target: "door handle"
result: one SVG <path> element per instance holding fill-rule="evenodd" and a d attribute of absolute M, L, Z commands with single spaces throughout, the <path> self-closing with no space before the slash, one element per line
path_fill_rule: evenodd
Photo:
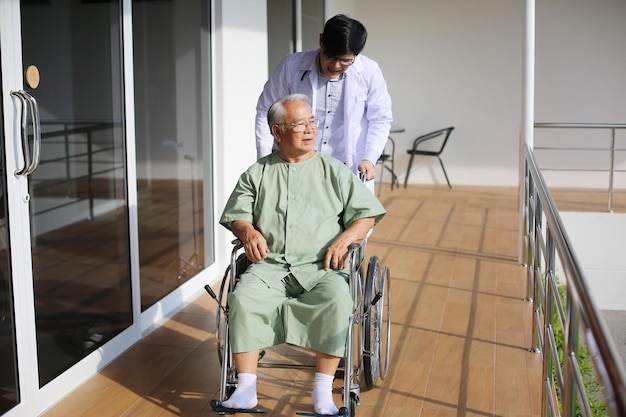
<path fill-rule="evenodd" d="M 22 95 L 20 91 L 11 91 L 10 93 L 13 97 L 17 97 L 21 102 L 21 132 L 22 130 L 21 139 L 22 151 L 24 162 L 24 166 L 21 170 L 17 170 L 13 173 L 16 175 L 26 175 L 29 168 L 31 164 L 27 133 L 26 129 L 27 119 L 27 101 L 26 96 Z"/>
<path fill-rule="evenodd" d="M 41 140 L 40 119 L 37 104 L 35 98 L 29 93 L 23 90 L 11 91 L 11 95 L 18 98 L 21 102 L 21 124 L 22 132 L 21 139 L 24 162 L 24 167 L 20 170 L 15 170 L 15 175 L 20 175 L 25 176 L 33 173 L 38 167 L 40 159 Z M 27 126 L 27 111 L 30 109 L 33 134 L 33 143 L 32 160 L 28 141 Z"/>

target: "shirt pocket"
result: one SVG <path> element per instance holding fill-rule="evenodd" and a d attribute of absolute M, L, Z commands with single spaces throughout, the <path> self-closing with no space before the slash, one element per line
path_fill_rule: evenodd
<path fill-rule="evenodd" d="M 352 104 L 352 109 L 348 112 L 348 116 L 350 119 L 351 123 L 358 124 L 361 120 L 366 110 L 367 104 L 367 94 L 363 93 L 355 94 L 354 100 Z"/>

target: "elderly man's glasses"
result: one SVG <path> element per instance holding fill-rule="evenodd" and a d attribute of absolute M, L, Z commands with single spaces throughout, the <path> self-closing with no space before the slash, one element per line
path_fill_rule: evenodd
<path fill-rule="evenodd" d="M 281 125 L 283 125 L 290 126 L 293 130 L 295 132 L 302 132 L 306 131 L 307 127 L 309 127 L 316 130 L 319 125 L 320 121 L 318 119 L 314 119 L 312 120 L 306 121 L 302 121 L 297 123 L 289 124 L 281 123 Z"/>

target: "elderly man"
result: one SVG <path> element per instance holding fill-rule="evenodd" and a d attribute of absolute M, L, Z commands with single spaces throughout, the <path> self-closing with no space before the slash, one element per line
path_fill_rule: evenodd
<path fill-rule="evenodd" d="M 241 176 L 226 205 L 220 223 L 232 231 L 243 244 L 246 255 L 252 262 L 233 292 L 228 296 L 232 351 L 238 374 L 238 385 L 233 395 L 222 405 L 227 408 L 246 409 L 257 405 L 256 380 L 259 349 L 286 342 L 316 351 L 316 369 L 312 400 L 315 412 L 321 414 L 336 414 L 338 410 L 332 398 L 332 382 L 340 360 L 344 356 L 349 317 L 352 313 L 352 300 L 347 281 L 349 276 L 348 249 L 351 243 L 364 239 L 367 233 L 385 214 L 385 210 L 376 198 L 358 178 L 338 160 L 314 151 L 317 124 L 306 95 L 294 94 L 278 99 L 268 111 L 268 124 L 278 146 L 277 151 L 259 160 Z"/>

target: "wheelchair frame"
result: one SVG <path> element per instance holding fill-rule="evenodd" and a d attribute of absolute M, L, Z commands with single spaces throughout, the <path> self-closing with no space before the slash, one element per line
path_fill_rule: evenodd
<path fill-rule="evenodd" d="M 337 370 L 343 372 L 343 405 L 339 410 L 338 416 L 355 417 L 362 383 L 368 390 L 376 385 L 378 378 L 384 380 L 388 372 L 390 352 L 391 326 L 391 290 L 388 266 L 381 267 L 377 256 L 372 256 L 369 260 L 366 274 L 363 273 L 366 239 L 359 243 L 354 243 L 349 247 L 350 269 L 349 285 L 353 301 L 353 312 L 350 316 L 343 367 Z M 218 304 L 216 315 L 216 332 L 217 350 L 221 365 L 220 398 L 211 402 L 212 408 L 221 414 L 237 412 L 237 410 L 229 411 L 220 409 L 221 405 L 234 391 L 237 385 L 236 371 L 230 349 L 228 317 L 227 293 L 233 291 L 240 275 L 250 263 L 244 253 L 240 253 L 243 244 L 237 238 L 233 242 L 230 264 L 226 270 L 219 289 L 219 295 L 216 295 L 209 285 L 204 286 L 206 290 Z M 305 368 L 315 368 L 314 366 L 298 364 L 268 363 L 261 361 L 266 351 L 262 350 L 259 356 L 258 367 Z M 265 412 L 259 408 L 252 410 L 239 410 L 239 412 Z M 299 415 L 317 416 L 315 413 L 298 412 Z"/>

